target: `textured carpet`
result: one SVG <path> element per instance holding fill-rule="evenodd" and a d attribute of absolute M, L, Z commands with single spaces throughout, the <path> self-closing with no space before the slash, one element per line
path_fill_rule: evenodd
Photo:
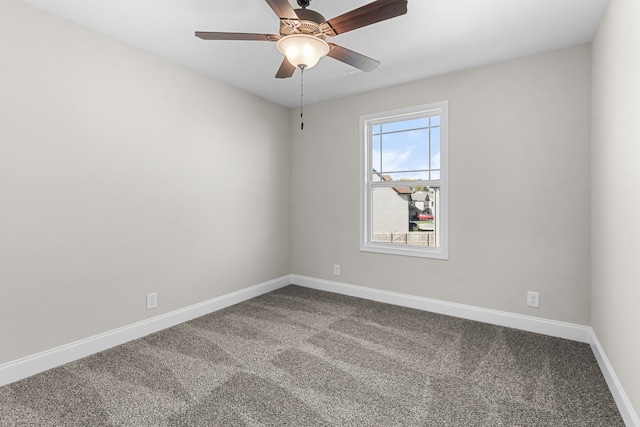
<path fill-rule="evenodd" d="M 591 350 L 586 344 L 288 285 L 279 290 L 109 350 L 0 388 L 0 426 L 398 426 L 624 426 Z"/>

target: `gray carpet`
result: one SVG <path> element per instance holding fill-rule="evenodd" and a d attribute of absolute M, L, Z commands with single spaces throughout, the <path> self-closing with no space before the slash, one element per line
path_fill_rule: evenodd
<path fill-rule="evenodd" d="M 276 291 L 112 349 L 0 388 L 0 426 L 500 426 L 624 426 L 591 350 L 586 344 L 293 286 L 289 286 Z"/>

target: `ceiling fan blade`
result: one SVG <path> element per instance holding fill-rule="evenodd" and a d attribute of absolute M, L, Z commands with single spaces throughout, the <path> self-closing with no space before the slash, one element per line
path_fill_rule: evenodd
<path fill-rule="evenodd" d="M 226 32 L 208 32 L 196 31 L 195 33 L 196 37 L 198 37 L 204 40 L 234 40 L 277 41 L 281 36 L 270 34 L 240 33 Z"/>
<path fill-rule="evenodd" d="M 266 1 L 275 13 L 280 19 L 298 19 L 298 17 L 288 0 L 266 0 Z"/>
<path fill-rule="evenodd" d="M 378 0 L 329 20 L 327 22 L 336 35 L 340 34 L 392 18 L 402 15 L 407 13 L 407 0 Z"/>
<path fill-rule="evenodd" d="M 293 75 L 296 69 L 296 67 L 290 63 L 286 57 L 284 57 L 283 61 L 275 77 L 280 79 L 289 78 Z"/>
<path fill-rule="evenodd" d="M 380 64 L 380 62 L 371 58 L 333 43 L 329 43 L 330 47 L 330 52 L 326 55 L 366 72 L 374 71 Z"/>

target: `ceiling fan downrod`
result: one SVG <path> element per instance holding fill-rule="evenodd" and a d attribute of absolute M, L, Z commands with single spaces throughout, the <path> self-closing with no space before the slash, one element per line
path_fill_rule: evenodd
<path fill-rule="evenodd" d="M 298 5 L 303 9 L 306 9 L 310 4 L 311 0 L 297 0 Z"/>

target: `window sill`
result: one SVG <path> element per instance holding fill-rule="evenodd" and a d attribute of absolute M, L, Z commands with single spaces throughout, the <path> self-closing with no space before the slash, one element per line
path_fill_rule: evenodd
<path fill-rule="evenodd" d="M 360 252 L 370 252 L 394 255 L 416 257 L 436 259 L 444 260 L 448 260 L 448 254 L 446 250 L 441 247 L 429 247 L 431 248 L 401 246 L 393 244 L 375 243 L 377 244 L 370 243 L 360 245 Z"/>

